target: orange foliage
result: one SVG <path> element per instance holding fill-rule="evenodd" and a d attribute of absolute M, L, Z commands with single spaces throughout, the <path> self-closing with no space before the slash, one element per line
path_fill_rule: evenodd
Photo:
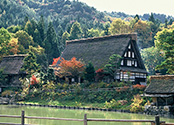
<path fill-rule="evenodd" d="M 18 44 L 18 39 L 14 38 L 12 38 L 9 43 L 8 45 L 10 48 L 9 52 L 11 52 L 8 54 L 16 54 L 21 51 L 18 50 L 19 45 Z"/>
<path fill-rule="evenodd" d="M 116 88 L 117 93 L 118 92 L 127 91 L 129 88 L 129 86 L 123 86 L 125 87 L 120 87 Z"/>
<path fill-rule="evenodd" d="M 144 85 L 140 85 L 139 84 L 131 86 L 135 89 L 141 89 L 142 90 L 146 88 L 146 86 Z"/>
<path fill-rule="evenodd" d="M 53 62 L 52 65 L 56 65 L 57 63 L 60 59 L 60 57 L 56 58 L 53 58 Z"/>
<path fill-rule="evenodd" d="M 63 58 L 60 59 L 61 63 L 59 64 L 60 68 L 56 68 L 60 70 L 57 70 L 56 75 L 63 76 L 78 76 L 83 73 L 84 69 L 85 69 L 84 65 L 81 61 L 77 61 L 75 57 L 74 57 L 70 60 L 66 60 Z"/>

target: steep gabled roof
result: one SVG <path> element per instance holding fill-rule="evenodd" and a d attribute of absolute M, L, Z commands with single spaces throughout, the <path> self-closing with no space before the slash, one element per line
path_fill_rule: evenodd
<path fill-rule="evenodd" d="M 151 82 L 149 86 L 145 89 L 145 93 L 148 94 L 173 94 L 174 92 L 174 75 L 161 75 L 157 76 L 151 76 Z"/>
<path fill-rule="evenodd" d="M 97 69 L 102 68 L 108 61 L 110 56 L 114 54 L 119 54 L 117 55 L 123 56 L 126 49 L 131 41 L 136 41 L 137 39 L 137 34 L 133 33 L 134 34 L 124 34 L 108 36 L 92 38 L 83 39 L 77 40 L 67 41 L 67 45 L 64 51 L 63 52 L 62 57 L 67 60 L 69 60 L 73 57 L 76 57 L 77 59 L 81 59 L 86 63 L 88 63 L 90 61 L 92 62 L 96 70 Z"/>
<path fill-rule="evenodd" d="M 0 63 L 0 68 L 4 69 L 4 74 L 9 74 L 7 75 L 12 74 L 20 74 L 20 70 L 23 65 L 23 61 L 25 57 L 26 56 L 28 55 L 24 55 L 20 54 L 22 55 L 11 55 L 3 57 L 2 61 Z"/>

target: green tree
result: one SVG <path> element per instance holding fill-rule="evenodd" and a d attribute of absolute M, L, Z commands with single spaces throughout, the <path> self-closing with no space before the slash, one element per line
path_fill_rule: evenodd
<path fill-rule="evenodd" d="M 152 12 L 149 18 L 149 22 L 150 20 L 151 22 L 155 23 L 155 19 L 153 14 Z"/>
<path fill-rule="evenodd" d="M 34 30 L 36 29 L 33 29 L 32 22 L 31 24 L 30 20 L 28 20 L 24 28 L 25 31 L 31 36 L 35 35 L 34 34 Z"/>
<path fill-rule="evenodd" d="M 166 29 L 168 28 L 165 28 L 161 31 L 158 32 L 155 37 L 156 41 L 155 39 L 155 46 L 161 49 L 165 56 L 165 61 L 164 61 L 159 65 L 155 68 L 159 70 L 164 68 L 168 69 L 167 73 L 169 74 L 173 74 L 174 72 L 174 26 L 173 24 L 172 28 Z"/>
<path fill-rule="evenodd" d="M 95 79 L 95 69 L 92 63 L 90 62 L 89 62 L 85 69 L 85 74 L 84 75 L 85 79 L 89 81 L 89 82 L 93 82 Z"/>
<path fill-rule="evenodd" d="M 49 60 L 49 64 L 52 62 L 53 58 L 59 57 L 60 53 L 58 43 L 58 41 L 55 30 L 52 23 L 50 22 L 48 26 L 48 29 L 46 35 L 45 49 L 47 56 Z"/>
<path fill-rule="evenodd" d="M 80 25 L 81 24 L 76 21 L 72 26 L 71 28 L 70 35 L 70 39 L 73 40 L 73 39 L 77 39 L 81 38 L 82 34 L 82 30 Z"/>
<path fill-rule="evenodd" d="M 10 26 L 6 29 L 11 33 L 15 33 L 20 30 L 22 29 L 22 27 L 18 25 L 17 26 L 11 25 L 13 26 Z"/>
<path fill-rule="evenodd" d="M 31 77 L 32 74 L 39 71 L 40 69 L 40 67 L 37 63 L 37 58 L 35 54 L 32 52 L 30 51 L 26 54 L 29 55 L 24 58 L 24 62 L 23 66 L 21 70 L 26 72 L 28 75 L 28 77 Z"/>
<path fill-rule="evenodd" d="M 4 72 L 4 69 L 0 69 L 0 86 L 3 87 L 1 86 L 6 85 L 8 80 L 7 75 L 6 75 L 2 72 Z"/>
<path fill-rule="evenodd" d="M 116 71 L 119 67 L 121 62 L 121 58 L 122 58 L 120 55 L 114 54 L 109 57 L 109 60 L 108 65 L 107 63 L 104 67 L 105 72 L 110 75 L 111 78 L 114 78 Z"/>
<path fill-rule="evenodd" d="M 65 31 L 62 36 L 62 38 L 60 46 L 60 51 L 63 51 L 65 47 L 66 43 L 66 40 L 68 40 L 70 36 L 70 34 L 66 31 Z"/>
<path fill-rule="evenodd" d="M 156 66 L 161 64 L 161 61 L 162 63 L 165 59 L 164 55 L 162 54 L 161 53 L 160 49 L 159 49 L 156 47 L 149 47 L 151 48 L 146 48 L 141 50 L 142 60 L 143 58 L 144 64 L 147 70 L 150 74 L 151 75 L 155 75 L 156 71 Z"/>
<path fill-rule="evenodd" d="M 94 29 L 92 28 L 88 30 L 88 37 L 98 37 L 100 34 L 98 29 Z"/>
<path fill-rule="evenodd" d="M 10 33 L 8 32 L 9 31 L 4 28 L 1 28 L 0 31 L 0 59 L 3 57 L 1 56 L 8 55 L 10 47 L 9 44 L 11 38 L 12 38 Z"/>
<path fill-rule="evenodd" d="M 24 49 L 29 49 L 29 45 L 34 45 L 34 42 L 32 36 L 29 35 L 26 31 L 20 30 L 19 31 L 15 33 L 14 37 L 17 38 L 18 38 L 18 43 L 24 47 Z"/>
<path fill-rule="evenodd" d="M 45 37 L 45 27 L 44 18 L 45 17 L 41 16 L 39 21 L 38 24 L 38 30 L 42 41 L 44 41 Z"/>
<path fill-rule="evenodd" d="M 42 40 L 39 32 L 38 29 L 35 29 L 33 38 L 34 42 L 36 42 L 38 45 L 43 46 L 42 44 Z"/>

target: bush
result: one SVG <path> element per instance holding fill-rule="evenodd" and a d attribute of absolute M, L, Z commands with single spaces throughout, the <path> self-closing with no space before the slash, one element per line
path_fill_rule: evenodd
<path fill-rule="evenodd" d="M 14 92 L 10 90 L 5 90 L 7 91 L 2 92 L 1 96 L 4 97 L 10 97 L 10 95 Z"/>
<path fill-rule="evenodd" d="M 117 109 L 121 104 L 122 103 L 118 102 L 114 99 L 113 99 L 109 102 L 107 102 L 106 100 L 105 105 L 104 107 L 110 109 Z"/>
<path fill-rule="evenodd" d="M 136 95 L 135 95 L 133 100 L 132 98 L 133 103 L 130 105 L 131 107 L 130 111 L 135 112 L 140 112 L 144 111 L 143 100 L 140 96 L 141 95 Z"/>

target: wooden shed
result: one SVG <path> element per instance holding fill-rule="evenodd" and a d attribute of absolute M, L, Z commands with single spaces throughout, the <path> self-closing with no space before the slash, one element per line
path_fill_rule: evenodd
<path fill-rule="evenodd" d="M 7 83 L 0 83 L 0 88 L 9 87 L 21 87 L 21 83 L 19 79 L 20 77 L 24 77 L 26 74 L 26 73 L 21 71 L 21 69 L 23 65 L 24 61 L 23 63 L 24 58 L 28 55 L 20 54 L 22 55 L 11 55 L 3 57 L 2 61 L 0 63 L 0 69 L 3 69 L 3 74 L 6 75 L 7 75 L 7 79 L 8 79 Z"/>
<path fill-rule="evenodd" d="M 151 83 L 149 84 L 145 90 L 144 96 L 148 97 L 152 97 L 152 99 L 156 106 L 163 106 L 170 105 L 174 105 L 174 75 L 158 75 L 156 76 L 151 76 L 150 81 Z"/>

